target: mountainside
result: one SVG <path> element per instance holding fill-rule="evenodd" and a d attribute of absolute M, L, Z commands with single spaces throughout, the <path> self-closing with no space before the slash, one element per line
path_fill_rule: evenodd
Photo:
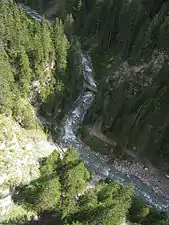
<path fill-rule="evenodd" d="M 167 105 L 168 93 L 168 64 L 169 60 L 168 51 L 168 16 L 169 2 L 162 0 L 158 1 L 154 0 L 147 1 L 141 0 L 137 1 L 113 0 L 105 1 L 91 0 L 78 1 L 68 1 L 61 5 L 60 1 L 51 1 L 49 5 L 46 1 L 41 1 L 35 6 L 39 8 L 39 4 L 47 4 L 49 8 L 56 9 L 55 13 L 61 17 L 64 21 L 69 33 L 71 28 L 71 33 L 78 34 L 81 38 L 83 45 L 91 52 L 96 74 L 96 78 L 99 85 L 99 91 L 96 97 L 95 103 L 86 120 L 87 123 L 94 123 L 98 117 L 103 121 L 102 126 L 102 131 L 117 143 L 123 149 L 128 149 L 149 158 L 154 163 L 162 165 L 167 169 L 169 156 L 168 149 L 168 109 Z M 48 12 L 45 8 L 42 11 Z M 55 15 L 53 10 L 51 15 Z M 30 1 L 26 2 L 31 5 Z"/>
<path fill-rule="evenodd" d="M 45 157 L 51 153 L 57 147 L 51 142 L 47 140 L 47 136 L 43 131 L 40 122 L 36 119 L 37 113 L 47 103 L 53 108 L 53 103 L 54 95 L 60 96 L 63 85 L 58 75 L 56 80 L 56 67 L 59 74 L 66 69 L 67 63 L 67 53 L 69 44 L 64 32 L 63 25 L 58 19 L 56 29 L 52 28 L 46 23 L 44 18 L 40 24 L 36 23 L 30 18 L 29 19 L 23 10 L 10 2 L 1 0 L 0 3 L 0 89 L 0 178 L 0 208 L 1 222 L 9 210 L 14 210 L 14 213 L 20 211 L 27 216 L 27 211 L 18 206 L 13 205 L 11 196 L 15 187 L 19 185 L 24 185 L 38 178 L 40 174 L 39 169 L 39 159 Z M 57 66 L 55 60 L 57 56 Z M 32 105 L 36 105 L 35 109 Z"/>
<path fill-rule="evenodd" d="M 23 128 L 10 117 L 6 117 L 2 115 L 0 117 L 0 163 L 1 161 L 0 168 L 0 189 L 1 193 L 0 206 L 0 216 L 5 217 L 4 215 L 9 211 L 12 206 L 12 202 L 11 195 L 13 187 L 20 185 L 25 185 L 36 179 L 40 176 L 39 167 L 39 162 L 40 158 L 46 157 L 51 154 L 52 151 L 56 149 L 56 146 L 52 142 L 48 141 L 46 136 L 41 129 L 27 130 Z"/>
<path fill-rule="evenodd" d="M 153 0 L 149 1 L 122 1 L 111 0 L 109 1 L 75 1 L 70 5 L 67 6 L 67 13 L 73 15 L 74 21 L 74 31 L 80 35 L 83 41 L 85 46 L 89 48 L 93 56 L 93 60 L 96 72 L 96 78 L 99 84 L 99 91 L 97 95 L 93 109 L 89 112 L 88 123 L 94 122 L 101 118 L 102 124 L 102 131 L 117 143 L 122 149 L 126 149 L 145 156 L 157 164 L 161 163 L 168 168 L 169 151 L 168 144 L 168 115 L 169 109 L 167 101 L 169 95 L 168 88 L 169 81 L 168 70 L 169 57 L 168 54 L 168 13 L 169 5 L 168 1 L 157 1 Z"/>
<path fill-rule="evenodd" d="M 166 192 L 161 189 L 163 197 L 151 204 L 151 196 L 156 196 L 158 186 L 153 187 L 140 185 L 144 189 L 136 191 L 150 201 L 145 202 L 134 195 L 134 184 L 136 190 L 141 183 L 136 173 L 133 179 L 136 183 L 129 185 L 127 181 L 132 179 L 132 175 L 122 171 L 127 175 L 118 180 L 128 185 L 122 186 L 119 181 L 111 181 L 117 177 L 116 170 L 104 169 L 105 161 L 113 165 L 112 157 L 122 160 L 129 155 L 136 159 L 145 159 L 162 168 L 166 175 L 169 171 L 168 110 L 169 80 L 168 28 L 168 16 L 169 2 L 160 0 L 140 1 L 110 0 L 106 1 L 102 0 L 42 1 L 34 1 L 30 0 L 18 1 L 30 6 L 47 16 L 48 20 L 30 8 L 12 1 L 0 0 L 0 224 L 35 224 L 37 219 L 39 224 L 80 225 L 119 225 L 127 223 L 131 225 L 169 225 L 167 212 L 160 212 L 156 209 L 169 209 Z M 90 150 L 78 137 L 77 131 L 83 121 L 85 115 L 84 124 L 87 131 L 83 138 L 87 142 L 91 134 L 97 137 L 95 144 L 93 137 L 90 144 L 94 149 L 110 156 L 106 158 L 99 153 L 87 154 Z M 62 142 L 64 149 L 53 143 L 52 135 L 55 141 L 59 133 L 63 133 Z M 86 52 L 84 55 L 80 44 L 91 55 L 92 63 Z M 89 169 L 100 170 L 92 175 Z M 145 173 L 149 168 L 143 167 Z M 92 161 L 87 158 L 94 156 Z M 72 104 L 79 94 L 77 101 Z M 91 108 L 85 113 L 92 103 Z M 93 75 L 97 83 L 96 87 Z M 98 174 L 104 175 L 98 178 Z M 123 182 L 126 176 L 127 180 Z"/>

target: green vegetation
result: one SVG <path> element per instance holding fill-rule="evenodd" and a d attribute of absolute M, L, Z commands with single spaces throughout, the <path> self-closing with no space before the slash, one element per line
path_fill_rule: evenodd
<path fill-rule="evenodd" d="M 68 149 L 62 160 L 60 158 L 57 152 L 55 151 L 47 158 L 42 161 L 40 168 L 41 174 L 40 178 L 34 181 L 29 185 L 19 188 L 19 194 L 16 199 L 16 203 L 22 205 L 29 212 L 33 212 L 39 214 L 45 212 L 55 211 L 59 212 L 65 224 L 82 224 L 86 225 L 91 224 L 102 224 L 106 225 L 109 224 L 116 225 L 122 222 L 131 205 L 131 201 L 133 192 L 133 187 L 122 187 L 119 182 L 105 181 L 100 181 L 95 187 L 88 190 L 86 189 L 89 184 L 90 174 L 76 152 L 72 149 Z"/>
<path fill-rule="evenodd" d="M 55 54 L 57 65 L 57 69 L 62 72 L 64 72 L 67 66 L 67 51 L 69 47 L 69 44 L 67 39 L 64 33 L 64 29 L 63 24 L 57 17 L 54 29 L 55 51 L 56 51 Z"/>
<path fill-rule="evenodd" d="M 168 13 L 169 5 L 168 1 L 158 1 L 152 0 L 148 1 L 102 0 L 85 0 L 59 1 L 61 11 L 57 13 L 62 19 L 56 18 L 54 26 L 46 23 L 44 16 L 40 24 L 27 17 L 24 11 L 8 0 L 0 0 L 0 115 L 11 116 L 23 127 L 27 129 L 34 129 L 38 127 L 32 103 L 40 103 L 42 112 L 49 112 L 57 117 L 59 108 L 66 112 L 67 106 L 76 96 L 76 92 L 82 89 L 81 71 L 78 54 L 80 50 L 78 39 L 74 39 L 69 42 L 65 33 L 65 29 L 70 37 L 73 33 L 79 36 L 85 48 L 90 49 L 93 59 L 99 86 L 94 106 L 86 118 L 85 123 L 93 123 L 99 118 L 103 119 L 102 131 L 124 149 L 133 149 L 138 153 L 145 154 L 156 162 L 169 162 L 169 142 L 168 138 L 169 126 L 168 114 L 169 110 L 168 103 L 169 88 L 168 40 L 169 34 L 168 30 L 169 20 Z M 134 225 L 168 225 L 169 222 L 165 214 L 149 208 L 142 202 L 137 199 L 132 200 L 133 191 L 132 187 L 122 187 L 119 182 L 107 181 L 101 181 L 93 188 L 88 188 L 91 175 L 77 154 L 73 149 L 69 149 L 61 159 L 55 150 L 48 158 L 44 159 L 40 167 L 40 175 L 37 161 L 32 149 L 26 155 L 24 147 L 14 148 L 12 140 L 21 141 L 18 132 L 9 132 L 9 128 L 3 129 L 10 122 L 6 119 L 0 123 L 1 132 L 0 139 L 3 143 L 7 143 L 9 148 L 0 150 L 1 164 L 1 169 L 7 177 L 8 186 L 1 187 L 4 191 L 9 186 L 22 186 L 18 188 L 19 193 L 8 216 L 3 216 L 3 221 L 13 223 L 23 222 L 34 215 L 57 210 L 66 225 L 120 225 L 126 216 Z M 22 2 L 44 11 L 47 1 L 41 1 L 26 0 Z M 23 186 L 27 181 L 29 176 L 35 179 L 29 185 Z M 18 162 L 23 165 L 18 173 Z M 25 157 L 28 161 L 25 167 Z M 96 138 L 97 145 L 101 145 Z"/>
<path fill-rule="evenodd" d="M 67 66 L 67 58 L 69 46 L 69 43 L 64 32 L 64 28 L 62 22 L 58 19 L 56 19 L 56 23 L 54 27 L 48 25 L 44 18 L 42 19 L 41 23 L 37 23 L 28 18 L 23 10 L 6 0 L 1 0 L 0 3 L 1 7 L 0 12 L 1 16 L 0 21 L 1 26 L 0 41 L 0 76 L 1 80 L 0 107 L 0 113 L 3 113 L 7 115 L 13 115 L 16 120 L 24 127 L 28 129 L 36 127 L 36 122 L 30 107 L 28 103 L 35 100 L 34 98 L 41 103 L 45 103 L 54 96 L 55 91 L 62 91 L 62 86 L 57 87 L 56 82 L 60 82 L 59 73 L 64 74 Z M 37 87 L 38 91 L 36 92 L 34 85 L 34 81 L 38 82 Z M 49 103 L 53 105 L 53 102 Z"/>
<path fill-rule="evenodd" d="M 169 109 L 167 105 L 169 90 L 168 64 L 169 62 L 169 45 L 167 41 L 169 36 L 168 27 L 169 19 L 168 15 L 169 5 L 169 1 L 158 1 L 154 0 L 146 1 L 136 1 L 114 0 L 102 1 L 95 0 L 89 1 L 84 1 L 69 1 L 65 3 L 65 10 L 67 14 L 73 16 L 74 21 L 73 25 L 74 33 L 79 35 L 84 46 L 91 51 L 92 56 L 98 82 L 98 92 L 92 108 L 86 118 L 86 124 L 92 124 L 99 119 L 103 120 L 102 130 L 109 138 L 115 140 L 122 149 L 134 149 L 135 153 L 143 155 L 150 159 L 154 164 L 167 165 L 169 170 L 169 143 L 167 138 L 169 129 L 168 117 Z"/>
<path fill-rule="evenodd" d="M 147 207 L 144 202 L 140 199 L 134 199 L 132 203 L 131 208 L 130 208 L 128 217 L 131 222 L 134 222 L 131 224 L 140 225 L 167 225 L 169 224 L 169 220 L 167 218 L 166 214 L 164 213 L 159 212 L 153 209 Z"/>
<path fill-rule="evenodd" d="M 39 178 L 28 185 L 17 188 L 19 192 L 15 201 L 14 210 L 7 216 L 3 220 L 3 222 L 10 221 L 11 223 L 18 221 L 20 222 L 25 220 L 32 215 L 39 215 L 44 213 L 57 212 L 62 219 L 65 225 L 97 225 L 101 224 L 106 225 L 121 225 L 125 217 L 133 224 L 146 225 L 159 225 L 163 224 L 168 225 L 169 223 L 165 213 L 158 212 L 153 209 L 147 207 L 142 200 L 133 198 L 133 186 L 128 186 L 122 187 L 118 181 L 102 180 L 94 187 L 89 187 L 90 174 L 76 152 L 72 149 L 68 149 L 62 160 L 56 151 L 55 151 L 41 162 L 40 170 L 41 174 Z M 22 211 L 18 212 L 19 207 Z"/>
<path fill-rule="evenodd" d="M 2 221 L 6 221 L 8 225 L 12 225 L 14 223 L 20 224 L 26 220 L 30 220 L 35 214 L 36 216 L 36 212 L 31 210 L 29 210 L 23 205 L 18 205 L 14 203 L 13 203 L 11 207 L 11 209 L 10 214 L 3 215 L 3 216 L 2 220 L 0 216 L 0 222 L 2 222 L 2 224 L 6 223 Z"/>
<path fill-rule="evenodd" d="M 60 196 L 60 183 L 58 178 L 54 178 L 50 180 L 45 184 L 43 189 L 40 195 L 39 200 L 36 206 L 38 212 L 44 211 L 55 210 L 59 204 Z"/>
<path fill-rule="evenodd" d="M 90 190 L 85 194 L 80 197 L 78 202 L 79 210 L 72 217 L 72 221 L 75 217 L 76 218 L 84 224 L 105 224 L 112 225 L 121 224 L 124 218 L 124 216 L 127 212 L 131 204 L 132 188 L 133 187 L 121 187 L 120 183 L 119 182 L 115 182 L 109 181 L 107 184 L 105 181 L 101 181 L 95 188 Z"/>
<path fill-rule="evenodd" d="M 23 127 L 27 129 L 34 129 L 38 127 L 38 121 L 37 123 L 36 118 L 33 107 L 32 106 L 29 102 L 23 101 L 25 100 L 21 98 L 17 100 L 17 101 L 13 107 L 13 118 Z"/>

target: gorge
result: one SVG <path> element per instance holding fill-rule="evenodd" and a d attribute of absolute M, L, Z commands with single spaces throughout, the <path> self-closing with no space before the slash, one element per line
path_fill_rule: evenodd
<path fill-rule="evenodd" d="M 169 200 L 165 199 L 165 197 L 161 195 L 155 194 L 152 189 L 147 186 L 147 185 L 142 183 L 137 177 L 131 176 L 127 176 L 114 168 L 113 165 L 107 165 L 106 159 L 98 153 L 93 152 L 89 147 L 84 145 L 82 141 L 77 137 L 76 137 L 79 126 L 83 123 L 83 119 L 88 109 L 90 108 L 94 98 L 94 93 L 87 91 L 82 91 L 69 112 L 61 126 L 62 131 L 60 143 L 61 147 L 64 148 L 72 147 L 76 149 L 87 166 L 92 172 L 93 175 L 102 178 L 107 178 L 115 180 L 119 180 L 123 184 L 133 184 L 135 187 L 135 191 L 136 195 L 144 199 L 148 204 L 156 207 L 161 210 L 168 212 L 169 210 Z M 83 70 L 85 80 L 88 79 L 88 84 L 92 86 L 96 87 L 95 83 L 93 79 L 93 73 L 89 57 L 87 58 L 83 53 L 79 57 L 81 58 L 82 72 Z M 40 17 L 39 15 L 35 13 L 28 9 L 29 15 L 39 21 Z M 27 9 L 25 6 L 24 9 L 27 13 Z"/>
<path fill-rule="evenodd" d="M 71 68 L 73 59 L 69 56 L 68 66 L 73 70 L 79 67 L 82 74 L 77 74 L 73 77 L 75 90 L 71 87 L 72 76 L 65 77 L 65 69 L 67 65 L 67 52 L 69 48 L 69 44 L 64 33 L 62 22 L 56 19 L 56 27 L 50 27 L 51 22 L 43 17 L 32 9 L 22 4 L 17 4 L 21 11 L 17 11 L 11 6 L 15 20 L 17 21 L 17 17 L 22 11 L 20 18 L 26 18 L 23 13 L 22 9 L 28 14 L 31 19 L 26 19 L 27 27 L 31 29 L 31 33 L 35 46 L 29 45 L 27 47 L 22 39 L 11 40 L 5 42 L 7 37 L 3 36 L 4 48 L 4 60 L 7 52 L 9 59 L 9 64 L 13 66 L 19 58 L 21 65 L 13 69 L 14 73 L 14 84 L 18 84 L 14 95 L 18 95 L 17 88 L 21 93 L 21 103 L 25 108 L 29 106 L 30 102 L 26 100 L 30 88 L 24 76 L 25 72 L 29 81 L 38 86 L 34 103 L 37 108 L 36 101 L 40 99 L 41 110 L 49 116 L 49 122 L 53 128 L 53 132 L 54 139 L 58 144 L 50 146 L 44 140 L 43 147 L 47 150 L 40 156 L 40 147 L 38 151 L 39 156 L 35 159 L 46 157 L 52 152 L 55 154 L 54 149 L 60 150 L 62 155 L 66 154 L 66 149 L 73 148 L 79 153 L 80 158 L 92 175 L 91 186 L 99 187 L 101 180 L 106 180 L 107 184 L 102 185 L 109 185 L 110 180 L 118 180 L 125 187 L 131 183 L 134 187 L 135 197 L 139 197 L 145 201 L 148 206 L 153 207 L 160 211 L 169 212 L 169 201 L 167 192 L 163 192 L 163 188 L 158 190 L 163 178 L 159 177 L 159 186 L 154 189 L 152 181 L 146 182 L 136 174 L 128 172 L 114 164 L 109 157 L 88 146 L 87 142 L 83 142 L 79 134 L 81 127 L 90 125 L 101 124 L 101 128 L 102 135 L 113 142 L 115 148 L 123 149 L 126 151 L 131 149 L 135 156 L 139 150 L 141 156 L 152 143 L 155 149 L 161 151 L 160 157 L 152 157 L 149 150 L 147 158 L 156 159 L 158 163 L 162 163 L 166 154 L 167 157 L 167 140 L 163 141 L 167 136 L 167 124 L 165 120 L 168 108 L 162 104 L 168 95 L 167 80 L 168 57 L 166 53 L 154 51 L 148 62 L 140 62 L 137 64 L 130 64 L 127 60 L 118 62 L 116 57 L 108 57 L 107 62 L 102 62 L 101 52 L 98 48 L 95 52 L 92 48 L 91 53 L 86 53 L 86 50 L 75 50 L 79 63 Z M 12 115 L 19 125 L 27 127 L 32 129 L 31 124 L 28 118 L 34 119 L 34 115 L 29 117 L 23 115 L 26 111 L 20 111 L 14 108 Z M 19 144 L 11 145 L 9 149 L 10 154 L 15 154 L 15 150 L 11 150 L 13 146 L 25 154 L 33 147 L 23 145 L 19 132 L 14 138 L 22 143 L 20 148 Z M 58 178 L 53 180 L 59 189 L 60 182 L 63 168 L 58 160 L 58 167 L 61 173 Z M 96 43 L 89 44 L 88 40 L 83 43 L 87 50 Z M 20 47 L 24 44 L 24 49 L 11 51 L 15 45 Z M 28 67 L 29 61 L 33 76 L 29 78 L 31 73 L 29 68 L 22 68 L 23 64 Z M 25 171 L 22 176 L 29 176 L 33 171 Z M 75 35 L 68 35 L 72 45 Z M 74 18 L 80 14 L 85 12 L 76 10 Z M 72 104 L 65 106 L 64 100 L 69 101 L 69 97 Z M 73 222 L 69 213 L 66 218 L 68 222 Z M 162 111 L 166 113 L 163 119 L 159 116 Z M 42 39 L 43 52 L 38 42 Z M 21 30 L 21 26 L 18 21 L 16 29 Z M 76 214 L 76 209 L 72 215 L 78 218 L 79 212 Z M 19 128 L 13 121 L 10 126 Z M 61 197 L 61 203 L 64 198 L 64 188 Z M 151 109 L 155 105 L 155 110 L 151 115 Z M 156 125 L 154 118 L 160 118 Z M 36 164 L 37 173 L 33 179 L 38 175 L 38 165 Z M 152 76 L 146 76 L 148 72 L 152 73 Z M 8 135 L 4 126 L 4 135 Z M 41 57 L 44 57 L 44 65 L 42 62 Z M 8 115 L 5 108 L 4 116 Z M 111 33 L 110 36 L 109 45 L 111 45 Z M 13 144 L 13 139 L 8 142 Z M 95 42 L 89 38 L 89 42 Z M 28 60 L 24 59 L 28 54 Z M 38 123 L 34 128 L 38 129 Z M 78 191 L 75 196 L 82 192 Z M 5 16 L 3 21 L 7 22 Z M 55 136 L 55 130 L 57 134 L 57 139 Z M 34 19 L 37 23 L 34 26 Z M 105 76 L 102 75 L 104 69 Z M 162 74 L 161 79 L 158 74 Z M 12 178 L 7 178 L 13 182 Z M 62 180 L 60 185 L 64 185 Z M 70 210 L 68 205 L 66 210 Z M 33 112 L 32 107 L 29 111 Z M 98 9 L 101 3 L 98 3 Z M 156 131 L 160 134 L 158 137 Z M 36 65 L 33 60 L 37 61 Z M 55 72 L 57 72 L 57 81 L 56 76 Z M 165 146 L 159 145 L 164 143 Z M 85 26 L 84 33 L 87 28 Z M 55 66 L 57 68 L 54 73 Z M 70 168 L 68 164 L 66 168 Z M 23 77 L 18 74 L 21 73 Z M 2 146 L 4 149 L 4 142 Z M 166 156 L 166 163 L 168 159 Z"/>

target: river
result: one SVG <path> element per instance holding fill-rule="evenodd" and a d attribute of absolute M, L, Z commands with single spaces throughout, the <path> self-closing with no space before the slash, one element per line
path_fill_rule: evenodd
<path fill-rule="evenodd" d="M 93 151 L 87 146 L 79 139 L 77 134 L 79 128 L 83 121 L 85 115 L 87 111 L 90 107 L 92 103 L 95 96 L 94 92 L 86 91 L 82 91 L 77 99 L 74 103 L 70 111 L 65 118 L 62 123 L 62 133 L 60 141 L 60 145 L 64 148 L 68 147 L 72 147 L 76 149 L 87 167 L 97 179 L 102 178 L 108 178 L 112 180 L 119 180 L 123 185 L 132 184 L 134 185 L 135 195 L 143 198 L 146 202 L 148 204 L 155 207 L 160 210 L 169 211 L 169 201 L 164 196 L 155 194 L 154 191 L 145 184 L 138 178 L 134 176 L 130 176 L 123 173 L 119 171 L 117 171 L 113 165 L 108 164 L 108 160 L 100 154 Z M 83 72 L 85 75 L 84 77 L 90 77 L 89 81 L 90 81 L 91 86 L 96 86 L 91 72 L 92 70 L 91 63 L 87 56 L 82 55 L 81 65 L 82 65 Z"/>
<path fill-rule="evenodd" d="M 157 209 L 169 212 L 169 201 L 165 197 L 161 195 L 157 195 L 150 187 L 145 184 L 138 178 L 134 176 L 130 176 L 115 169 L 114 165 L 109 165 L 108 161 L 105 157 L 100 154 L 95 152 L 83 143 L 78 136 L 78 130 L 82 123 L 85 115 L 87 111 L 90 107 L 95 97 L 95 92 L 82 90 L 77 99 L 63 121 L 61 126 L 62 130 L 61 135 L 59 142 L 62 148 L 73 147 L 77 151 L 87 167 L 92 173 L 95 178 L 99 179 L 104 178 L 108 178 L 112 180 L 119 180 L 122 185 L 132 184 L 134 185 L 135 195 L 140 197 L 144 199 L 148 205 L 156 207 Z M 93 76 L 93 70 L 90 58 L 84 54 L 80 54 L 81 62 L 84 78 L 87 82 L 92 88 L 96 86 Z M 41 16 L 33 10 L 24 6 L 23 9 L 38 22 L 41 21 Z"/>

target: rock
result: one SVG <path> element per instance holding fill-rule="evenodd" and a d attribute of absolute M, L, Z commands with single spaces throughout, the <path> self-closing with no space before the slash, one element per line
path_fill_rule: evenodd
<path fill-rule="evenodd" d="M 136 147 L 134 146 L 133 145 L 133 150 L 136 151 Z"/>
<path fill-rule="evenodd" d="M 113 147 L 112 149 L 111 147 L 110 152 L 113 153 L 114 151 Z"/>
<path fill-rule="evenodd" d="M 39 218 L 36 214 L 33 218 L 34 221 L 38 221 L 39 219 Z"/>

